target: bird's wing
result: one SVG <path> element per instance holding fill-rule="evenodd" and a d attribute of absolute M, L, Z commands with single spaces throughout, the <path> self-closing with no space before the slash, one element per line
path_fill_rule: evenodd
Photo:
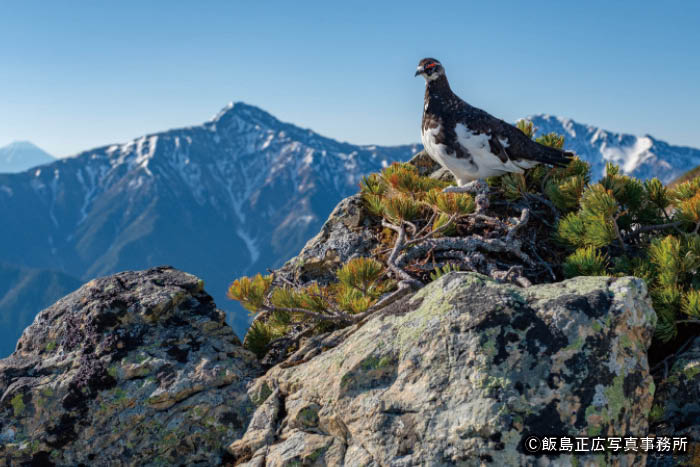
<path fill-rule="evenodd" d="M 559 166 L 567 166 L 573 154 L 540 144 L 532 140 L 516 127 L 460 100 L 460 104 L 456 110 L 458 115 L 457 120 L 464 122 L 473 133 L 490 135 L 489 142 L 491 152 L 499 157 L 504 164 L 512 161 L 527 160 Z"/>

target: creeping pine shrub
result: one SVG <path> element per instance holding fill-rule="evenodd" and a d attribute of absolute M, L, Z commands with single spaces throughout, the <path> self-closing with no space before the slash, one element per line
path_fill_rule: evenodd
<path fill-rule="evenodd" d="M 229 286 L 228 297 L 238 301 L 253 315 L 266 314 L 267 319 L 254 321 L 246 336 L 246 347 L 260 357 L 264 356 L 271 341 L 287 335 L 294 324 L 310 320 L 317 320 L 324 330 L 329 323 L 352 322 L 353 318 L 366 312 L 384 294 L 395 288 L 395 282 L 386 277 L 384 265 L 373 258 L 353 258 L 336 271 L 337 282 L 327 286 L 322 286 L 315 283 L 301 287 L 287 285 L 272 287 L 273 275 L 257 275 L 252 278 L 244 277 L 236 280 Z"/>
<path fill-rule="evenodd" d="M 519 263 L 519 267 L 530 268 L 532 283 L 558 280 L 581 275 L 636 276 L 645 280 L 659 319 L 655 337 L 657 342 L 671 342 L 679 335 L 679 329 L 700 325 L 700 177 L 667 188 L 656 178 L 644 181 L 622 174 L 617 166 L 608 163 L 602 180 L 590 181 L 590 165 L 575 157 L 566 168 L 555 168 L 539 165 L 520 174 L 512 173 L 488 179 L 491 219 L 498 218 L 496 223 L 479 224 L 474 198 L 471 194 L 442 193 L 448 182 L 421 175 L 411 163 L 395 163 L 377 173 L 363 177 L 360 186 L 364 209 L 375 221 L 370 227 L 380 243 L 372 258 L 354 258 L 335 271 L 335 280 L 326 285 L 279 283 L 271 276 L 242 277 L 230 286 L 229 297 L 236 300 L 257 317 L 246 336 L 246 345 L 260 356 L 264 355 L 271 342 L 288 334 L 300 322 L 325 330 L 355 322 L 375 310 L 385 297 L 397 291 L 397 265 L 389 264 L 390 252 L 398 243 L 399 231 L 412 240 L 402 246 L 409 254 L 422 238 L 460 237 L 482 225 L 478 234 L 484 242 L 502 237 L 494 225 L 505 225 L 525 207 L 531 210 L 531 219 L 518 234 L 529 255 L 548 268 L 532 273 L 532 264 Z M 423 257 L 403 269 L 404 278 L 409 273 L 423 283 L 460 269 L 460 264 L 430 262 L 430 257 Z M 542 144 L 562 149 L 565 140 L 560 135 L 549 134 L 536 138 Z M 507 268 L 518 261 L 501 253 L 493 257 L 494 264 Z M 517 125 L 527 136 L 534 137 L 532 122 L 522 121 Z"/>
<path fill-rule="evenodd" d="M 356 321 L 372 310 L 381 298 L 396 290 L 398 283 L 387 274 L 386 251 L 375 258 L 353 258 L 335 271 L 335 281 L 327 285 L 312 284 L 300 285 L 287 283 L 273 285 L 273 275 L 238 278 L 228 289 L 228 297 L 238 301 L 256 317 L 246 336 L 245 345 L 259 356 L 265 355 L 270 343 L 276 339 L 287 336 L 296 324 L 313 322 L 320 329 L 326 329 Z M 474 198 L 469 194 L 441 193 L 451 183 L 419 175 L 415 167 L 407 163 L 394 163 L 377 174 L 372 174 L 363 178 L 360 185 L 364 207 L 372 215 L 393 225 L 401 225 L 419 220 L 433 220 L 424 230 L 437 236 L 455 234 L 456 230 L 451 223 L 455 217 L 473 212 L 475 208 Z M 395 232 L 385 229 L 381 234 L 387 245 L 396 239 Z M 432 275 L 434 279 L 451 270 L 458 270 L 457 266 L 446 265 Z"/>
<path fill-rule="evenodd" d="M 679 325 L 694 325 L 700 314 L 695 304 L 698 296 L 700 257 L 700 237 L 697 232 L 700 225 L 700 179 L 683 183 L 669 190 L 656 178 L 643 182 L 620 173 L 618 166 L 607 164 L 606 174 L 599 183 L 587 185 L 574 204 L 572 195 L 566 195 L 569 204 L 577 207 L 568 212 L 557 224 L 556 236 L 564 247 L 575 250 L 565 259 L 564 268 L 566 276 L 585 275 L 637 276 L 645 280 L 659 320 L 656 337 L 663 342 L 669 342 L 677 336 Z"/>

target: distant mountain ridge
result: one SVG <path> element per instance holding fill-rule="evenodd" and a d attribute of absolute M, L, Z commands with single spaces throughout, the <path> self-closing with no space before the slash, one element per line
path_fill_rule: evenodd
<path fill-rule="evenodd" d="M 700 164 L 700 149 L 672 145 L 648 135 L 640 136 L 608 131 L 595 126 L 582 124 L 570 119 L 542 114 L 527 117 L 537 128 L 537 135 L 553 132 L 565 135 L 565 149 L 573 151 L 591 164 L 593 181 L 602 178 L 606 161 L 619 164 L 624 173 L 643 179 L 658 177 L 663 183 L 669 183 L 684 173 Z"/>
<path fill-rule="evenodd" d="M 407 160 L 418 148 L 417 144 L 396 147 L 362 146 L 339 142 L 279 120 L 259 108 L 240 102 L 229 105 L 205 124 L 147 135 L 123 144 L 107 145 L 18 174 L 0 174 L 0 260 L 13 264 L 62 271 L 83 281 L 120 271 L 169 264 L 201 276 L 219 305 L 231 311 L 236 305 L 224 297 L 228 285 L 235 277 L 275 267 L 295 254 L 316 231 L 338 201 L 357 191 L 360 177 L 396 160 Z M 242 315 L 235 327 L 238 334 L 244 332 L 248 317 Z"/>
<path fill-rule="evenodd" d="M 58 299 L 80 287 L 82 282 L 61 272 L 20 267 L 0 262 L 0 358 L 10 354 L 15 348 L 16 343 L 25 327 L 32 322 L 38 311 L 53 304 Z"/>
<path fill-rule="evenodd" d="M 32 143 L 27 141 L 17 141 L 0 148 L 0 173 L 15 173 L 23 171 L 42 164 L 53 162 L 55 158 Z"/>
<path fill-rule="evenodd" d="M 26 270 L 59 271 L 79 282 L 116 272 L 169 264 L 203 277 L 218 305 L 230 312 L 240 309 L 224 296 L 228 285 L 236 277 L 276 267 L 292 256 L 317 232 L 336 203 L 357 191 L 361 176 L 373 172 L 394 161 L 405 161 L 421 148 L 418 144 L 390 147 L 346 144 L 285 122 L 250 104 L 232 102 L 204 124 L 146 135 L 123 144 L 106 145 L 20 173 L 0 175 L 0 260 Z M 545 115 L 530 117 L 540 133 L 556 132 L 566 135 L 566 147 L 592 163 L 594 180 L 602 176 L 605 160 L 616 161 L 627 172 L 644 179 L 657 176 L 666 182 L 700 164 L 700 150 L 671 145 L 650 136 L 639 137 L 611 132 L 567 119 Z M 248 321 L 244 313 L 229 313 L 238 334 L 244 334 Z M 31 321 L 32 313 L 22 310 L 19 331 Z M 15 299 L 10 308 L 0 306 L 0 318 L 19 304 Z M 8 295 L 17 296 L 24 288 Z"/>

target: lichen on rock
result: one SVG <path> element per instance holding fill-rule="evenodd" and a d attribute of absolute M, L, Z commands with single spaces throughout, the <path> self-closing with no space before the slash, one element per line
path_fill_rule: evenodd
<path fill-rule="evenodd" d="M 265 416 L 274 426 L 265 426 L 265 442 L 261 444 L 258 425 L 230 445 L 229 452 L 252 465 L 290 465 L 294 462 L 309 462 L 310 448 L 318 446 L 318 465 L 531 465 L 561 465 L 577 462 L 570 456 L 535 458 L 523 451 L 523 441 L 528 435 L 551 436 L 645 434 L 654 389 L 646 358 L 656 322 L 643 281 L 632 278 L 576 278 L 556 284 L 534 286 L 526 289 L 500 283 L 475 273 L 450 273 L 425 287 L 404 303 L 403 312 L 374 317 L 341 344 L 308 361 L 288 368 L 274 367 L 252 385 L 251 395 L 275 391 L 256 412 L 255 420 L 275 407 L 275 417 Z M 645 460 L 642 453 L 612 455 L 606 462 L 637 465 Z M 601 459 L 585 455 L 576 457 L 581 464 Z"/>
<path fill-rule="evenodd" d="M 167 464 L 210 465 L 220 462 L 225 454 L 222 446 L 225 441 L 240 436 L 247 427 L 255 406 L 246 393 L 246 385 L 261 372 L 255 357 L 243 348 L 197 277 L 168 267 L 161 267 L 143 271 L 122 273 L 92 281 L 37 315 L 34 323 L 25 330 L 13 355 L 0 361 L 0 464 L 19 465 L 23 463 L 66 465 L 148 465 Z"/>

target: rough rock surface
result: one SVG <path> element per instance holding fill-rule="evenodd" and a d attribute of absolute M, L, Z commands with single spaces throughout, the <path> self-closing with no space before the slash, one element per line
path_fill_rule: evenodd
<path fill-rule="evenodd" d="M 183 465 L 216 465 L 226 453 L 221 446 L 242 435 L 255 408 L 246 393 L 246 386 L 261 373 L 254 356 L 243 348 L 197 277 L 166 267 L 146 271 L 122 273 L 92 281 L 38 314 L 33 324 L 25 330 L 13 355 L 0 361 L 0 465 Z"/>
<path fill-rule="evenodd" d="M 649 456 L 647 465 L 669 467 L 677 465 L 700 465 L 700 338 L 696 338 L 687 350 L 681 353 L 672 363 L 667 375 L 658 386 L 654 399 L 654 404 L 651 411 L 652 432 L 657 436 L 674 437 L 688 437 L 688 452 L 682 455 L 678 454 L 674 457 L 670 454 Z"/>
<path fill-rule="evenodd" d="M 348 260 L 357 256 L 370 256 L 370 252 L 378 243 L 367 227 L 371 221 L 364 214 L 361 195 L 357 194 L 344 199 L 334 209 L 318 234 L 308 242 L 297 256 L 286 263 L 277 273 L 291 275 L 297 280 L 303 282 L 314 281 L 327 282 L 333 278 L 333 271 Z"/>
<path fill-rule="evenodd" d="M 297 256 L 290 260 L 276 272 L 303 283 L 317 281 L 324 283 L 328 282 L 334 278 L 333 273 L 337 268 L 351 258 L 359 256 L 371 256 L 371 252 L 379 243 L 367 227 L 371 224 L 372 220 L 365 215 L 360 194 L 356 194 L 341 201 L 334 209 L 322 227 L 320 232 L 308 242 Z M 445 171 L 424 151 L 420 151 L 408 162 L 416 166 L 421 175 L 429 175 L 443 179 L 448 179 L 452 177 L 449 171 Z"/>
<path fill-rule="evenodd" d="M 244 436 L 227 447 L 237 462 L 250 466 L 315 465 L 381 466 L 448 465 L 641 465 L 646 460 L 643 454 L 536 457 L 523 453 L 523 440 L 530 435 L 611 436 L 646 434 L 654 387 L 645 356 L 657 321 L 642 280 L 631 278 L 582 277 L 555 284 L 534 286 L 526 289 L 500 284 L 476 273 L 451 273 L 432 283 L 404 302 L 401 312 L 373 318 L 336 347 L 304 363 L 287 368 L 273 367 L 250 388 L 249 395 L 258 407 Z"/>

